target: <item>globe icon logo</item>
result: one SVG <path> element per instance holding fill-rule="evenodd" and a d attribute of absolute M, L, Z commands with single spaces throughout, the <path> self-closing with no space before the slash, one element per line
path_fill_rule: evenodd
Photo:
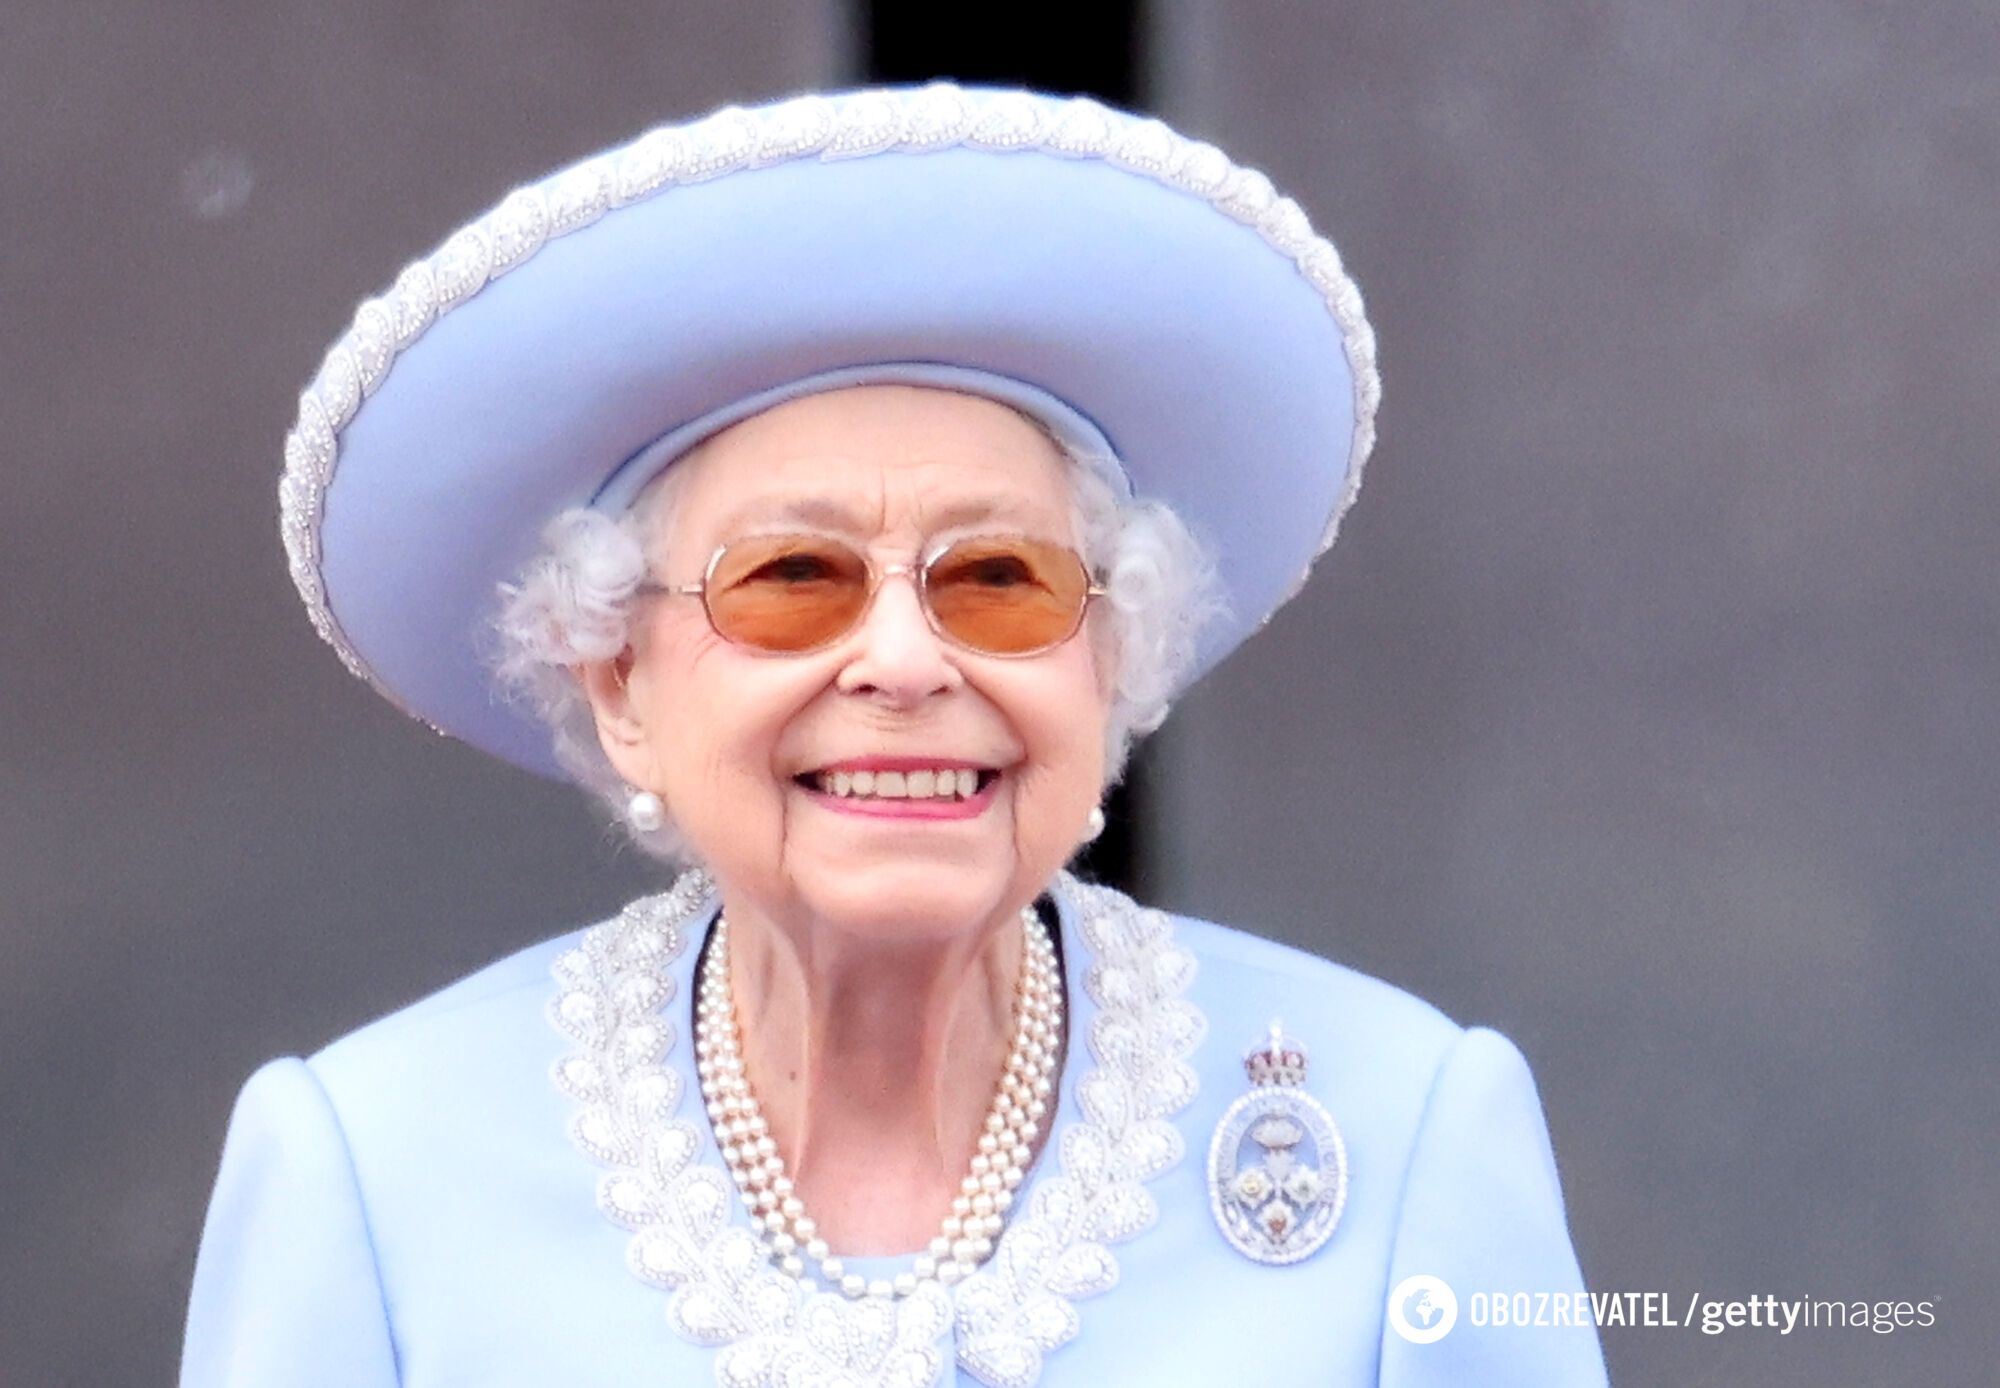
<path fill-rule="evenodd" d="M 1405 1319 L 1418 1329 L 1429 1329 L 1443 1312 L 1433 1298 L 1431 1290 L 1427 1287 L 1420 1287 L 1405 1298 L 1403 1310 Z"/>
<path fill-rule="evenodd" d="M 1457 1299 L 1450 1286 L 1440 1278 L 1430 1274 L 1419 1274 L 1404 1279 L 1395 1286 L 1388 1299 L 1387 1313 L 1391 1325 L 1402 1338 L 1416 1344 L 1429 1344 L 1441 1339 L 1453 1328 L 1458 1314 Z"/>

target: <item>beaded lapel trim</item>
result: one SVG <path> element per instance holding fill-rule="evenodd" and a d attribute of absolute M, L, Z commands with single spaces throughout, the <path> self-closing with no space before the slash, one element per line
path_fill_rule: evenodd
<path fill-rule="evenodd" d="M 598 1207 L 632 1234 L 627 1263 L 637 1277 L 668 1292 L 668 1321 L 686 1340 L 716 1348 L 716 1379 L 727 1388 L 770 1388 L 799 1383 L 931 1388 L 947 1370 L 946 1332 L 956 1327 L 958 1366 L 992 1388 L 1028 1388 L 1040 1379 L 1043 1357 L 1077 1336 L 1081 1320 L 1073 1302 L 1114 1286 L 1119 1272 L 1111 1247 L 1151 1228 L 1159 1212 L 1146 1184 L 1182 1161 L 1185 1143 L 1172 1118 L 1194 1099 L 1199 1081 L 1186 1059 L 1205 1035 L 1205 1017 L 1184 995 L 1194 976 L 1194 958 L 1174 940 L 1169 918 L 1112 890 L 1061 877 L 1057 889 L 1072 910 L 1090 957 L 1069 960 L 1098 1009 L 1087 1038 L 1094 1066 L 1075 1086 L 1081 1119 L 1055 1125 L 1056 1169 L 1045 1169 L 984 1267 L 949 1290 L 930 1282 L 902 1301 L 854 1300 L 794 1280 L 772 1267 L 757 1236 L 729 1218 L 734 1195 L 726 1172 L 704 1155 L 696 1124 L 677 1115 L 683 1083 L 670 1061 L 676 1030 L 666 1011 L 677 993 L 672 969 L 713 890 L 705 875 L 689 872 L 666 893 L 637 900 L 557 959 L 551 1019 L 578 1048 L 554 1067 L 555 1083 L 579 1105 L 569 1128 L 577 1147 L 607 1168 L 598 1181 Z"/>

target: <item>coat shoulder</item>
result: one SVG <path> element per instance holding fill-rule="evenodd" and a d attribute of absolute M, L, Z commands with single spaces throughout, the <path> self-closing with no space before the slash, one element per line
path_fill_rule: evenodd
<path fill-rule="evenodd" d="M 341 1108 L 343 1099 L 363 1093 L 379 1096 L 384 1090 L 379 1081 L 393 1077 L 398 1083 L 388 1092 L 422 1090 L 421 1076 L 461 1075 L 526 1039 L 554 1042 L 558 1036 L 542 1018 L 552 995 L 551 970 L 556 959 L 583 937 L 580 929 L 530 945 L 489 964 L 343 1036 L 310 1057 L 308 1063 Z"/>
<path fill-rule="evenodd" d="M 1373 1170 L 1400 1170 L 1407 1164 L 1435 1083 L 1468 1037 L 1477 1036 L 1430 1003 L 1396 985 L 1297 948 L 1210 921 L 1182 917 L 1175 920 L 1176 939 L 1196 957 L 1196 972 L 1189 996 L 1206 1016 L 1206 1038 L 1197 1063 L 1206 1103 L 1220 1105 L 1245 1090 L 1244 1057 L 1266 1039 L 1273 1021 L 1308 1054 L 1307 1088 L 1335 1108 L 1350 1144 Z"/>
<path fill-rule="evenodd" d="M 1365 1039 L 1370 1048 L 1385 1047 L 1441 1057 L 1466 1030 L 1435 1005 L 1395 985 L 1293 946 L 1212 921 L 1178 915 L 1174 919 L 1177 939 L 1197 958 L 1199 989 L 1208 1007 L 1212 1027 L 1248 1028 L 1241 1039 L 1247 1048 L 1277 1020 L 1310 1044 L 1313 1037 L 1340 1038 L 1348 1044 Z"/>

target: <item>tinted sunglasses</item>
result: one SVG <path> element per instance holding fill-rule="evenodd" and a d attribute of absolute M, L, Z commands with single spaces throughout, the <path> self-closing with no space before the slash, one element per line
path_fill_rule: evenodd
<path fill-rule="evenodd" d="M 764 652 L 803 655 L 845 638 L 861 622 L 883 580 L 896 574 L 911 577 L 930 627 L 941 637 L 977 653 L 1006 657 L 1033 656 L 1063 643 L 1080 628 L 1089 600 L 1105 592 L 1077 553 L 1067 546 L 1018 536 L 971 536 L 939 545 L 917 563 L 879 566 L 849 542 L 813 533 L 759 534 L 727 543 L 713 552 L 700 582 L 680 585 L 642 584 L 641 591 L 700 597 L 713 630 L 732 643 Z"/>

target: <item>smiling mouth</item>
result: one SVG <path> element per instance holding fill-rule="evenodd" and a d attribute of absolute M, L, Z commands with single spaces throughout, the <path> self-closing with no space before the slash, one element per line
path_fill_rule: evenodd
<path fill-rule="evenodd" d="M 1001 772 L 995 768 L 939 767 L 915 769 L 843 769 L 808 772 L 792 778 L 800 786 L 840 800 L 886 802 L 931 802 L 956 803 L 973 799 L 999 779 Z"/>

